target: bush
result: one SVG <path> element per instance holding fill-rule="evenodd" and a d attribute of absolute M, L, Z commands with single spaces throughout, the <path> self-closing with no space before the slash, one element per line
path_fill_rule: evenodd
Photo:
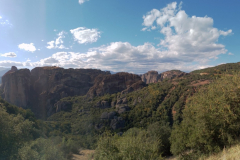
<path fill-rule="evenodd" d="M 173 154 L 184 154 L 187 150 L 194 153 L 198 152 L 203 153 L 207 153 L 218 152 L 226 146 L 233 144 L 240 134 L 240 74 L 236 74 L 232 76 L 226 75 L 212 83 L 207 88 L 203 88 L 198 91 L 193 97 L 189 98 L 185 108 L 183 112 L 183 120 L 179 126 L 175 125 L 170 138 L 171 142 L 171 150 Z"/>
<path fill-rule="evenodd" d="M 98 146 L 95 153 L 95 159 L 98 160 L 105 160 L 103 159 L 110 160 L 118 160 L 126 159 L 137 160 L 146 159 L 151 160 L 162 159 L 161 154 L 160 152 L 159 154 L 159 147 L 161 146 L 161 142 L 156 135 L 151 135 L 148 131 L 135 128 L 131 128 L 133 129 L 130 129 L 121 136 L 116 135 L 112 136 L 109 133 L 102 137 L 100 139 L 98 142 Z"/>

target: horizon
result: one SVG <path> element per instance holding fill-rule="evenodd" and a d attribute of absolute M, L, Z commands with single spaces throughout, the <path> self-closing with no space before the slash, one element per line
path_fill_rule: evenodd
<path fill-rule="evenodd" d="M 238 62 L 240 57 L 237 53 L 240 49 L 238 44 L 240 35 L 240 21 L 233 16 L 240 14 L 239 8 L 240 2 L 235 2 L 231 4 L 222 0 L 218 1 L 214 0 L 210 2 L 205 0 L 201 1 L 171 1 L 167 0 L 161 1 L 150 1 L 144 0 L 137 2 L 131 2 L 124 0 L 120 2 L 108 0 L 99 1 L 95 0 L 73 0 L 67 2 L 63 0 L 41 1 L 32 1 L 2 0 L 0 8 L 0 41 L 0 67 L 10 68 L 15 65 L 18 68 L 27 68 L 31 70 L 36 67 L 51 66 L 58 66 L 64 68 L 90 68 L 113 72 L 126 72 L 138 74 L 143 74 L 151 70 L 155 70 L 159 73 L 170 70 L 180 70 L 186 72 L 216 66 L 221 64 Z"/>

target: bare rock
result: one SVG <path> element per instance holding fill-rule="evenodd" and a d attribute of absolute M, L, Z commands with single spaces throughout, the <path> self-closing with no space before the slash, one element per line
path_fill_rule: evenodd
<path fill-rule="evenodd" d="M 56 107 L 56 112 L 65 111 L 70 111 L 72 108 L 72 103 L 67 101 L 58 101 L 58 102 L 54 104 L 55 109 Z"/>
<path fill-rule="evenodd" d="M 94 82 L 94 86 L 90 88 L 87 94 L 87 97 L 93 98 L 95 96 L 101 96 L 108 93 L 111 94 L 115 93 L 120 92 L 128 88 L 128 86 L 131 86 L 136 83 L 139 85 L 135 85 L 135 88 L 131 87 L 134 89 L 132 90 L 136 90 L 143 87 L 144 83 L 142 83 L 141 78 L 140 76 L 133 74 L 122 72 L 121 73 L 113 74 L 114 75 L 101 76 L 101 75 L 96 78 Z"/>
<path fill-rule="evenodd" d="M 119 107 L 117 111 L 118 111 L 119 114 L 122 114 L 126 112 L 126 111 L 130 111 L 131 110 L 130 107 L 126 106 L 123 106 Z"/>
<path fill-rule="evenodd" d="M 108 112 L 103 112 L 101 116 L 101 119 L 108 119 Z"/>
<path fill-rule="evenodd" d="M 88 91 L 94 84 L 95 78 L 100 75 L 104 76 L 111 73 L 95 69 L 66 69 L 58 67 L 52 67 L 37 67 L 31 70 L 26 69 L 22 69 L 18 70 L 16 67 L 12 67 L 12 69 L 5 74 L 2 78 L 3 81 L 1 87 L 3 91 L 2 97 L 8 102 L 16 105 L 25 109 L 27 106 L 31 106 L 31 109 L 39 119 L 40 118 L 44 119 L 48 116 L 56 112 L 57 111 L 53 109 L 55 104 L 61 99 L 68 96 L 81 96 L 85 95 Z"/>
<path fill-rule="evenodd" d="M 110 127 L 114 130 L 122 128 L 126 127 L 125 126 L 125 120 L 121 117 L 115 117 L 115 118 L 111 120 L 111 122 Z"/>
<path fill-rule="evenodd" d="M 116 103 L 116 101 L 112 101 L 111 103 L 111 107 L 115 107 Z"/>

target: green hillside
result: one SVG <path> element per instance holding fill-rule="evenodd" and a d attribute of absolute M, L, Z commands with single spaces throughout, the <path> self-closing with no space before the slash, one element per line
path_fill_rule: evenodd
<path fill-rule="evenodd" d="M 161 82 L 150 84 L 142 89 L 128 93 L 123 93 L 109 94 L 91 99 L 84 96 L 67 97 L 62 99 L 63 104 L 67 104 L 67 111 L 61 111 L 48 117 L 47 121 L 43 121 L 36 119 L 31 111 L 22 109 L 12 105 L 0 99 L 0 119 L 1 123 L 0 128 L 0 159 L 18 159 L 22 160 L 39 159 L 71 159 L 72 153 L 78 153 L 78 149 L 91 149 L 96 150 L 94 155 L 95 159 L 117 159 L 121 160 L 126 159 L 161 159 L 173 155 L 177 156 L 181 159 L 196 159 L 220 152 L 226 147 L 237 144 L 240 134 L 240 112 L 239 108 L 240 96 L 240 76 L 237 62 L 237 64 L 226 64 L 211 68 L 195 71 L 178 78 L 170 79 L 166 79 Z M 210 73 L 208 74 L 198 74 L 200 73 Z"/>

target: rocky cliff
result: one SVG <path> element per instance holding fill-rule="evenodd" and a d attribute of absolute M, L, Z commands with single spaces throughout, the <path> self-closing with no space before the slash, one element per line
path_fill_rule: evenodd
<path fill-rule="evenodd" d="M 98 76 L 95 80 L 94 85 L 95 86 L 91 87 L 87 94 L 88 97 L 101 96 L 107 93 L 111 94 L 119 92 L 128 93 L 142 88 L 147 85 L 143 82 L 142 81 L 140 76 L 133 74 L 122 72 L 111 75 L 104 76 L 102 75 Z"/>
<path fill-rule="evenodd" d="M 11 67 L 13 68 L 2 77 L 2 84 L 1 88 L 3 91 L 2 97 L 7 101 L 20 107 L 25 108 L 29 108 L 35 113 L 37 117 L 45 119 L 44 118 L 56 112 L 56 108 L 54 108 L 54 104 L 58 102 L 60 99 L 68 96 L 85 95 L 88 91 L 94 84 L 95 78 L 100 75 L 108 75 L 111 73 L 103 71 L 94 69 L 65 69 L 57 67 L 37 67 L 30 71 L 29 69 L 21 69 L 19 70 L 15 67 Z"/>
<path fill-rule="evenodd" d="M 158 72 L 156 71 L 150 71 L 142 75 L 141 76 L 142 81 L 146 83 L 146 84 L 159 82 L 164 80 L 165 79 L 172 79 L 176 77 L 180 77 L 187 74 L 188 73 L 183 72 L 179 70 L 170 70 L 172 71 L 168 71 L 158 74 Z"/>
<path fill-rule="evenodd" d="M 2 97 L 7 101 L 18 106 L 23 108 L 27 108 L 29 104 L 30 98 L 30 78 L 31 76 L 30 71 L 29 69 L 25 69 L 17 70 L 17 68 L 16 67 L 12 67 L 11 70 L 4 74 L 4 75 L 2 78 L 2 83 L 1 88 L 3 92 L 3 93 Z"/>

